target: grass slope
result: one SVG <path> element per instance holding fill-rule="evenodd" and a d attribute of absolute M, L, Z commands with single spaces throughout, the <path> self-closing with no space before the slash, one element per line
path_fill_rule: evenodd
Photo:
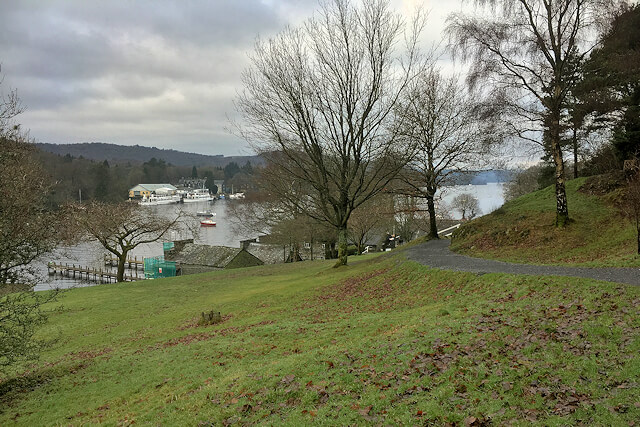
<path fill-rule="evenodd" d="M 603 184 L 607 177 L 589 178 L 582 178 L 569 181 L 566 186 L 571 223 L 565 228 L 555 228 L 555 195 L 553 186 L 531 193 L 509 202 L 492 213 L 465 224 L 454 235 L 451 247 L 454 251 L 468 255 L 522 263 L 594 266 L 611 266 L 634 267 L 640 266 L 640 258 L 636 254 L 636 239 L 634 229 L 613 204 L 620 190 Z M 588 194 L 584 188 L 600 188 L 601 195 Z"/>
<path fill-rule="evenodd" d="M 58 338 L 58 344 L 44 354 L 40 363 L 7 375 L 0 382 L 0 425 L 108 424 L 221 425 L 261 423 L 294 426 L 308 424 L 352 425 L 365 423 L 426 425 L 508 423 L 550 425 L 585 424 L 626 425 L 640 418 L 640 318 L 640 288 L 567 278 L 539 278 L 459 273 L 433 270 L 408 261 L 400 254 L 352 258 L 348 268 L 331 269 L 331 261 L 260 267 L 128 284 L 106 285 L 69 291 L 42 335 Z M 225 321 L 215 326 L 196 326 L 200 311 L 219 309 Z"/>

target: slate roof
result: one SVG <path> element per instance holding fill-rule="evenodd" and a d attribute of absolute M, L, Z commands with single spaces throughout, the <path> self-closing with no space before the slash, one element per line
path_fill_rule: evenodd
<path fill-rule="evenodd" d="M 205 266 L 217 268 L 224 268 L 244 249 L 221 246 L 213 246 L 189 243 L 184 245 L 183 249 L 175 254 L 171 257 L 172 261 L 176 261 L 182 264 L 187 264 Z"/>
<path fill-rule="evenodd" d="M 247 252 L 248 252 L 256 257 L 266 264 L 275 264 L 284 262 L 284 254 L 283 245 L 254 243 L 250 243 L 246 248 Z"/>

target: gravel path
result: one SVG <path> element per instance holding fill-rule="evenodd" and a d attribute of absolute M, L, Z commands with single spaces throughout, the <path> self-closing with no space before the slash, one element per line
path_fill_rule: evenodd
<path fill-rule="evenodd" d="M 505 262 L 471 257 L 454 253 L 449 248 L 450 241 L 446 239 L 434 240 L 407 249 L 407 257 L 412 260 L 431 267 L 448 270 L 478 273 L 502 273 L 541 276 L 563 276 L 580 277 L 627 284 L 640 285 L 640 268 L 591 268 L 577 267 L 545 266 L 509 263 Z"/>

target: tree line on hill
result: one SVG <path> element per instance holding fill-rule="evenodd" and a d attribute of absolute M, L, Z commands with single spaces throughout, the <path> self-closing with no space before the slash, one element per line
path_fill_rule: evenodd
<path fill-rule="evenodd" d="M 177 166 L 155 158 L 141 164 L 119 163 L 112 165 L 106 160 L 102 161 L 89 160 L 82 157 L 77 158 L 69 154 L 58 155 L 43 151 L 34 150 L 33 156 L 42 166 L 52 183 L 52 190 L 48 198 L 49 206 L 58 206 L 70 201 L 91 200 L 114 203 L 127 200 L 129 189 L 140 183 L 166 183 L 177 184 L 181 178 L 197 178 L 206 179 L 205 185 L 211 192 L 218 192 L 214 180 L 222 180 L 229 188 L 246 189 L 251 187 L 251 177 L 254 172 L 254 167 L 248 160 L 242 167 L 233 161 L 223 167 L 205 166 L 201 167 L 191 166 Z"/>
<path fill-rule="evenodd" d="M 216 167 L 222 167 L 231 162 L 235 162 L 239 164 L 245 164 L 248 160 L 253 164 L 261 164 L 260 156 L 238 156 L 206 155 L 175 150 L 135 145 L 131 146 L 97 142 L 85 142 L 83 143 L 64 144 L 36 143 L 37 148 L 50 153 L 64 156 L 68 154 L 77 158 L 81 157 L 92 160 L 99 161 L 107 160 L 112 166 L 118 164 L 141 164 L 149 161 L 153 158 L 162 159 L 177 166 Z"/>

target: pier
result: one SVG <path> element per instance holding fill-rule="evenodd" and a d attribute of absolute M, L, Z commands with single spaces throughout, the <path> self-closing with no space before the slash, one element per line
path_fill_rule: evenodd
<path fill-rule="evenodd" d="M 96 268 L 77 265 L 59 264 L 50 261 L 47 265 L 49 275 L 54 275 L 59 274 L 64 277 L 106 283 L 117 282 L 117 273 L 110 271 Z M 136 268 L 135 274 L 124 274 L 124 281 L 136 281 L 145 279 L 144 273 L 139 275 Z"/>
<path fill-rule="evenodd" d="M 132 270 L 144 269 L 144 258 L 138 259 L 137 256 L 132 258 L 129 256 L 125 262 L 125 267 Z M 118 263 L 118 259 L 115 257 L 105 253 L 104 258 L 104 262 L 105 266 L 117 267 Z"/>

